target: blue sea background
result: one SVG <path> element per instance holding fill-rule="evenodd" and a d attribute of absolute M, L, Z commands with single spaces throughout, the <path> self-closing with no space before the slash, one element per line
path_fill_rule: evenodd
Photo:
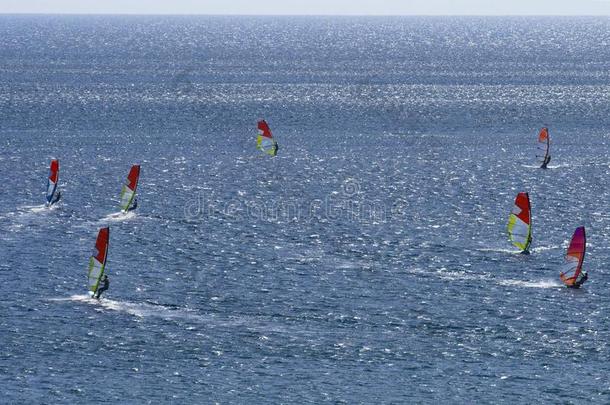
<path fill-rule="evenodd" d="M 610 279 L 606 264 L 610 258 L 610 156 L 610 19 L 587 17 L 253 17 L 25 16 L 0 16 L 0 239 L 0 390 L 3 403 L 606 403 L 610 403 Z M 558 278 L 567 245 L 575 227 L 586 225 L 589 280 L 581 290 L 563 289 Z M 99 303 L 86 297 L 86 269 L 99 227 L 111 226 L 107 271 L 112 285 Z M 507 240 L 506 225 L 517 192 L 530 192 L 534 225 L 532 255 L 519 255 Z M 137 212 L 119 215 L 118 194 L 132 164 L 142 164 Z M 281 148 L 274 159 L 255 150 L 256 120 L 266 118 Z M 50 159 L 60 159 L 61 204 L 49 210 L 43 204 Z M 542 125 L 550 127 L 552 162 L 546 171 L 537 168 L 536 135 Z"/>

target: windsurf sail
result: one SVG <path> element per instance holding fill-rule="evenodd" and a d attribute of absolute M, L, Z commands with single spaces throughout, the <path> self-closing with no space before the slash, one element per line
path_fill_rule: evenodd
<path fill-rule="evenodd" d="M 547 165 L 550 160 L 550 138 L 548 128 L 545 127 L 540 130 L 538 137 L 538 146 L 537 157 L 544 168 Z"/>
<path fill-rule="evenodd" d="M 133 165 L 131 168 L 126 182 L 123 186 L 120 197 L 121 202 L 120 203 L 121 209 L 126 212 L 128 211 L 132 204 L 136 195 L 136 191 L 139 179 L 140 171 L 140 165 Z"/>
<path fill-rule="evenodd" d="M 109 228 L 107 227 L 99 230 L 93 254 L 90 258 L 88 272 L 88 290 L 90 295 L 93 296 L 96 292 L 99 286 L 100 280 L 104 274 L 108 250 L 109 244 Z"/>
<path fill-rule="evenodd" d="M 258 126 L 257 149 L 258 149 L 272 156 L 277 156 L 278 145 L 273 137 L 270 128 L 265 120 L 258 121 Z"/>
<path fill-rule="evenodd" d="M 531 224 L 531 209 L 529 196 L 527 192 L 520 192 L 516 197 L 514 206 L 509 217 L 508 226 L 508 231 L 510 242 L 524 252 L 527 252 L 532 241 Z"/>
<path fill-rule="evenodd" d="M 581 282 L 582 276 L 583 274 L 582 269 L 586 248 L 586 236 L 584 227 L 578 227 L 575 231 L 573 235 L 565 257 L 566 262 L 559 276 L 566 286 L 571 287 Z"/>
<path fill-rule="evenodd" d="M 46 195 L 47 205 L 51 205 L 54 202 L 58 184 L 59 176 L 59 161 L 56 159 L 52 159 L 50 165 L 50 169 L 48 179 Z"/>

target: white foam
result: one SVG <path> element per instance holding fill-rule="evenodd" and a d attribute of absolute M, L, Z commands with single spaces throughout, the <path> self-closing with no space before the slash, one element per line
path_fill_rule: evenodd
<path fill-rule="evenodd" d="M 486 252 L 496 252 L 514 254 L 521 254 L 521 251 L 516 250 L 512 249 L 502 248 L 478 248 L 475 250 Z"/>
<path fill-rule="evenodd" d="M 56 206 L 47 207 L 46 204 L 41 204 L 43 205 L 25 206 L 18 207 L 18 210 L 27 212 L 31 213 L 35 213 L 46 212 L 50 209 L 54 209 L 55 207 Z"/>
<path fill-rule="evenodd" d="M 130 220 L 136 217 L 136 213 L 133 211 L 128 212 L 120 211 L 108 215 L 100 220 L 99 222 L 120 222 Z"/>
<path fill-rule="evenodd" d="M 540 246 L 530 249 L 534 252 L 540 252 L 548 250 L 558 249 L 562 247 L 558 246 Z"/>
<path fill-rule="evenodd" d="M 204 318 L 185 309 L 169 307 L 157 304 L 141 303 L 136 303 L 125 301 L 121 301 L 104 298 L 98 299 L 91 298 L 89 295 L 71 295 L 73 296 L 62 298 L 49 298 L 48 301 L 59 302 L 81 302 L 101 307 L 105 309 L 126 313 L 140 318 L 151 317 L 155 317 L 170 320 L 178 319 L 183 320 L 203 321 Z"/>
<path fill-rule="evenodd" d="M 528 281 L 520 280 L 513 280 L 507 279 L 509 280 L 499 280 L 498 284 L 506 286 L 514 286 L 532 288 L 563 288 L 563 285 L 559 281 L 551 280 Z"/>

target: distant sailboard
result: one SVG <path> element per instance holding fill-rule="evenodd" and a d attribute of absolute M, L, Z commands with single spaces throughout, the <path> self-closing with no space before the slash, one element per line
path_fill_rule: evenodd
<path fill-rule="evenodd" d="M 59 174 L 59 161 L 56 159 L 51 160 L 49 173 L 47 185 L 46 198 L 46 205 L 51 206 L 59 200 L 58 186 Z"/>
<path fill-rule="evenodd" d="M 105 268 L 109 245 L 109 228 L 106 227 L 99 230 L 93 254 L 90 258 L 88 272 L 88 291 L 90 296 L 93 297 L 98 289 L 101 278 L 104 274 Z"/>
<path fill-rule="evenodd" d="M 584 227 L 578 227 L 575 231 L 573 235 L 565 257 L 566 263 L 560 274 L 560 278 L 567 287 L 578 288 L 588 277 L 587 273 L 582 271 L 586 248 L 586 236 Z"/>
<path fill-rule="evenodd" d="M 512 244 L 521 249 L 522 253 L 529 253 L 529 249 L 532 240 L 531 223 L 531 209 L 529 196 L 527 192 L 521 192 L 516 197 L 514 206 L 509 217 L 508 226 L 508 230 L 509 238 Z"/>
<path fill-rule="evenodd" d="M 540 168 L 546 169 L 548 164 L 551 160 L 550 151 L 550 137 L 549 133 L 548 128 L 545 127 L 540 130 L 538 137 L 538 141 L 537 156 L 541 165 Z"/>
<path fill-rule="evenodd" d="M 120 197 L 121 202 L 120 203 L 121 209 L 125 212 L 135 209 L 137 207 L 137 203 L 133 203 L 136 196 L 136 191 L 139 179 L 140 171 L 140 165 L 133 165 L 131 168 L 126 182 L 123 186 Z"/>
<path fill-rule="evenodd" d="M 279 147 L 277 143 L 273 137 L 270 128 L 265 120 L 260 120 L 258 123 L 257 149 L 263 151 L 263 152 L 272 156 L 276 156 L 278 151 Z"/>

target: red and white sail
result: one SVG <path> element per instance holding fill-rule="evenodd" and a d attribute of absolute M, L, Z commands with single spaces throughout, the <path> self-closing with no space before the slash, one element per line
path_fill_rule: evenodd
<path fill-rule="evenodd" d="M 135 197 L 140 174 L 140 165 L 133 165 L 130 170 L 126 182 L 123 186 L 120 197 L 121 203 L 120 201 L 121 210 L 128 211 L 132 204 Z"/>
<path fill-rule="evenodd" d="M 109 245 L 109 228 L 107 227 L 99 230 L 95 245 L 94 252 L 90 258 L 88 272 L 88 289 L 90 295 L 94 295 L 98 289 L 100 280 L 104 274 Z"/>
<path fill-rule="evenodd" d="M 46 195 L 47 205 L 50 205 L 54 200 L 57 189 L 59 177 L 59 161 L 56 159 L 51 160 L 49 173 L 47 187 Z"/>

